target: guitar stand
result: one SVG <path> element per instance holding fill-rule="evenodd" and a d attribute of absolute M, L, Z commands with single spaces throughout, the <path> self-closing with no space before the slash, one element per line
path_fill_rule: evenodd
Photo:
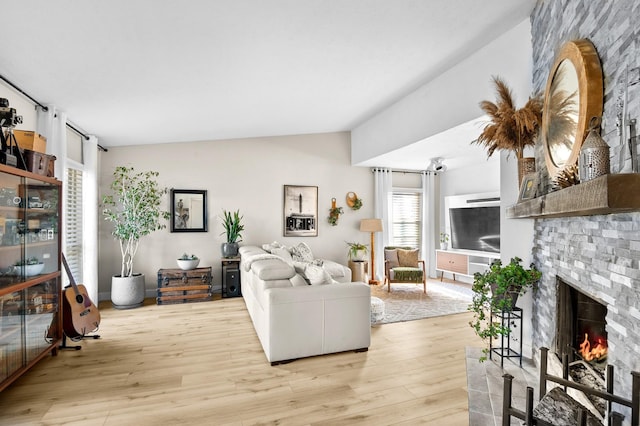
<path fill-rule="evenodd" d="M 78 345 L 73 345 L 71 346 L 67 345 L 67 335 L 63 332 L 62 343 L 61 345 L 59 345 L 58 349 L 65 350 L 65 349 L 70 350 L 78 350 L 82 349 L 82 346 Z M 85 339 L 91 338 L 95 340 L 95 339 L 99 339 L 102 337 L 99 335 L 86 335 L 81 337 L 78 341 Z"/>

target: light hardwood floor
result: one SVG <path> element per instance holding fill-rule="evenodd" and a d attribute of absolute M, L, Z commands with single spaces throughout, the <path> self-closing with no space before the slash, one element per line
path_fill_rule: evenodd
<path fill-rule="evenodd" d="M 468 419 L 464 346 L 480 346 L 469 325 L 470 313 L 372 327 L 371 349 L 363 353 L 350 352 L 304 359 L 273 367 L 267 362 L 241 297 L 193 304 L 156 306 L 148 304 L 139 309 L 120 311 L 101 306 L 100 340 L 83 340 L 81 351 L 61 351 L 57 357 L 49 357 L 0 394 L 0 425 L 155 425 L 204 424 L 253 425 L 268 424 L 289 425 L 344 424 L 389 425 L 394 424 L 467 425 Z"/>

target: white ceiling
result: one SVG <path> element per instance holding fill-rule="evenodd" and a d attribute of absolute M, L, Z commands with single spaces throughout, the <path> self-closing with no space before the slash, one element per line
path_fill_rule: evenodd
<path fill-rule="evenodd" d="M 350 130 L 526 18 L 536 0 L 187 0 L 111 0 L 107 1 L 65 0 L 15 0 L 4 3 L 0 55 L 0 73 L 42 103 L 53 104 L 66 112 L 71 122 L 86 132 L 97 136 L 102 147 L 112 146 L 331 132 Z"/>

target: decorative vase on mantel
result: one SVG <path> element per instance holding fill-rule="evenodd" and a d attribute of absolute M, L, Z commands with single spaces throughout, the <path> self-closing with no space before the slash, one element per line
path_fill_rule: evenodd
<path fill-rule="evenodd" d="M 519 157 L 517 162 L 518 166 L 518 187 L 520 187 L 522 183 L 524 176 L 528 174 L 528 173 L 532 173 L 536 171 L 535 157 Z"/>

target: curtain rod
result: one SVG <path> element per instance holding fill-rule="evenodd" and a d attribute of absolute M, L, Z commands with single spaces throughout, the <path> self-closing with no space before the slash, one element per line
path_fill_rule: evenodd
<path fill-rule="evenodd" d="M 0 79 L 2 80 L 10 86 L 15 90 L 24 96 L 32 102 L 37 106 L 41 108 L 45 111 L 49 111 L 49 108 L 39 102 L 8 79 L 4 76 L 0 74 Z M 67 121 L 66 126 L 72 129 L 86 140 L 89 140 L 89 136 L 88 136 L 69 123 Z M 106 152 L 107 150 L 99 144 L 97 144 L 99 149 Z"/>
<path fill-rule="evenodd" d="M 433 172 L 425 170 L 421 171 L 412 170 L 392 169 L 374 168 L 376 167 L 372 168 L 372 172 L 389 170 L 390 171 L 395 173 L 414 174 L 429 174 Z"/>

